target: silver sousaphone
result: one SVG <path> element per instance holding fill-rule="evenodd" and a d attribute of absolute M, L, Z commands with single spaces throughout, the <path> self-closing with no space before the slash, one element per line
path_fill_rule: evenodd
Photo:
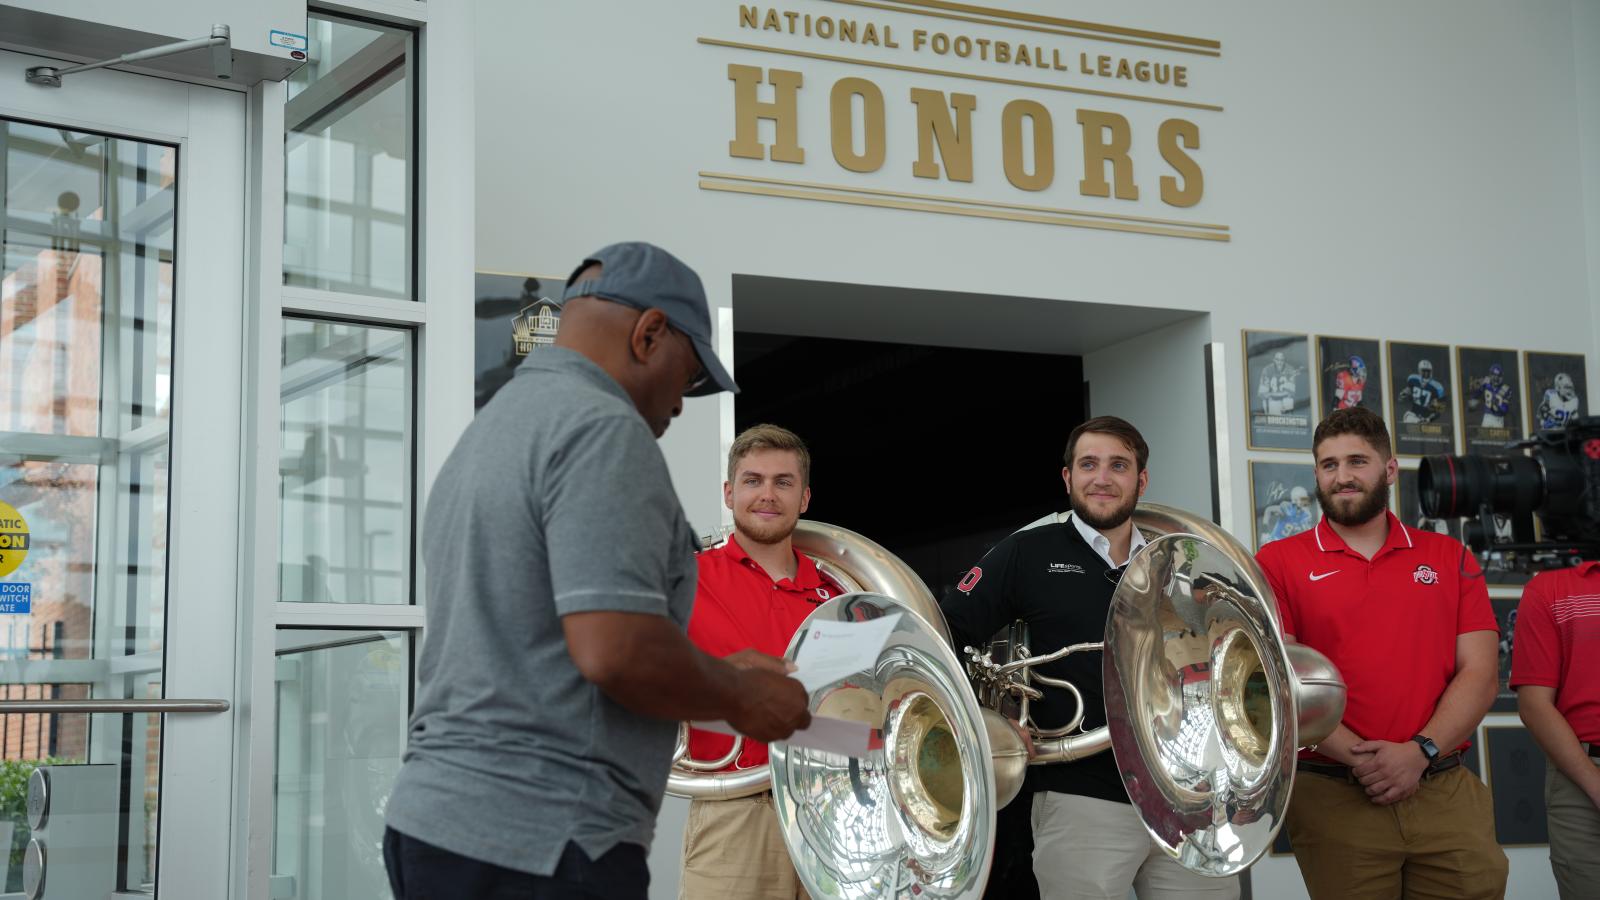
<path fill-rule="evenodd" d="M 1027 766 L 1068 761 L 1110 748 L 1152 839 L 1181 864 L 1205 875 L 1224 876 L 1244 870 L 1266 850 L 1281 826 L 1293 780 L 1295 750 L 1325 738 L 1342 717 L 1345 685 L 1329 662 L 1311 649 L 1283 643 L 1270 587 L 1247 550 L 1212 523 L 1167 507 L 1141 503 L 1134 520 L 1151 541 L 1129 564 L 1114 594 L 1103 641 L 1030 657 L 1024 643 L 1011 641 L 1003 658 L 967 647 L 965 662 L 951 650 L 942 617 L 926 588 L 911 575 L 914 599 L 861 591 L 823 603 L 807 620 L 862 621 L 899 613 L 893 633 L 873 664 L 811 693 L 813 713 L 868 723 L 882 740 L 863 756 L 844 756 L 775 742 L 771 746 L 770 781 L 786 845 L 812 898 L 962 898 L 982 895 L 992 858 L 995 813 L 1019 792 Z M 1080 729 L 1082 710 L 1063 729 L 1043 730 L 1027 714 L 1040 685 L 1077 691 L 1032 669 L 1074 653 L 1102 650 L 1107 726 L 1087 733 Z M 895 558 L 851 532 L 833 530 L 849 539 L 840 556 Z M 787 651 L 794 659 L 810 631 L 802 626 Z M 996 708 L 1019 710 L 1011 719 Z"/>
<path fill-rule="evenodd" d="M 821 571 L 848 592 L 867 592 L 891 596 L 921 616 L 948 643 L 948 632 L 932 593 L 908 565 L 876 543 L 849 529 L 801 519 L 792 535 L 793 547 L 813 560 Z M 688 799 L 716 800 L 746 797 L 772 788 L 768 765 L 730 772 L 719 772 L 735 762 L 742 748 L 742 738 L 735 738 L 732 748 L 721 759 L 697 760 L 688 755 L 687 723 L 680 728 L 666 793 Z M 733 530 L 729 526 L 700 538 L 702 547 L 708 549 L 723 542 Z"/>

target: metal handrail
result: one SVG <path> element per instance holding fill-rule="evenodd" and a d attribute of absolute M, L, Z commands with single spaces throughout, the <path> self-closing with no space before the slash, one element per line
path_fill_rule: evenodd
<path fill-rule="evenodd" d="M 51 713 L 216 713 L 228 711 L 231 707 L 229 701 L 218 699 L 175 700 L 151 699 L 91 700 L 32 700 L 0 701 L 0 714 Z"/>

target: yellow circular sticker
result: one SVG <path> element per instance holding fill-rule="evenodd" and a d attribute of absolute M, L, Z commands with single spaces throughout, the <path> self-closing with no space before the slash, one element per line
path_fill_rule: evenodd
<path fill-rule="evenodd" d="M 0 501 L 0 577 L 6 577 L 16 571 L 27 557 L 30 543 L 30 536 L 27 523 L 16 509 L 8 504 Z"/>

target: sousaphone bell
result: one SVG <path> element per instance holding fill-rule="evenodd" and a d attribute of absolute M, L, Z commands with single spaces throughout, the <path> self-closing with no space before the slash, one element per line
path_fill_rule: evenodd
<path fill-rule="evenodd" d="M 1344 685 L 1333 665 L 1312 649 L 1283 643 L 1271 589 L 1248 551 L 1215 525 L 1169 507 L 1141 503 L 1134 518 L 1151 542 L 1129 562 L 1114 594 L 1102 644 L 1076 645 L 1035 657 L 1012 641 L 1004 658 L 968 647 L 964 662 L 951 650 L 942 616 L 919 580 L 910 600 L 883 592 L 850 593 L 822 604 L 795 635 L 786 655 L 794 660 L 816 621 L 862 621 L 899 614 L 891 636 L 872 664 L 811 692 L 812 713 L 867 723 L 876 739 L 864 756 L 847 756 L 775 742 L 770 745 L 770 781 L 784 838 L 801 879 L 812 898 L 962 898 L 982 895 L 993 855 L 995 813 L 1019 792 L 1027 766 L 1075 759 L 1110 747 L 1132 800 L 1154 841 L 1181 864 L 1204 875 L 1223 876 L 1240 872 L 1267 850 L 1282 824 L 1294 776 L 1295 750 L 1325 738 L 1343 717 Z M 1040 685 L 1076 689 L 1031 671 L 1042 663 L 1102 648 L 1107 727 L 1081 732 L 1082 709 L 1064 729 L 1040 729 L 1026 712 Z M 858 535 L 835 528 L 850 538 L 840 555 L 895 559 Z M 1012 719 L 990 707 L 1021 709 Z"/>

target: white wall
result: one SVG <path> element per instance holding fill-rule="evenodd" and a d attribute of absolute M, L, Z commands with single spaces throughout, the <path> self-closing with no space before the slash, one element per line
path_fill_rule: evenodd
<path fill-rule="evenodd" d="M 1600 0 L 1572 0 L 1577 118 L 1580 135 L 1580 166 L 1588 264 L 1588 294 L 1592 312 L 1591 347 L 1600 347 L 1600 239 L 1600 157 Z M 1594 397 L 1600 388 L 1600 366 L 1590 364 L 1589 369 L 1589 396 Z M 1592 406 L 1589 414 L 1596 414 Z"/>
<path fill-rule="evenodd" d="M 899 158 L 871 177 L 843 173 L 832 161 L 825 132 L 826 88 L 844 74 L 872 77 L 890 98 L 890 144 L 909 144 L 907 85 L 971 91 L 990 112 L 1025 90 L 699 45 L 698 36 L 740 37 L 734 3 L 533 5 L 488 0 L 478 5 L 478 265 L 484 269 L 558 271 L 601 243 L 628 238 L 657 240 L 697 266 L 716 305 L 729 304 L 732 274 L 745 273 L 1209 311 L 1213 336 L 1234 347 L 1244 326 L 1567 351 L 1592 350 L 1592 319 L 1580 174 L 1572 10 L 1567 2 L 1473 2 L 1240 4 L 1224 11 L 1165 0 L 1131 10 L 1109 2 L 1083 3 L 1073 13 L 1087 19 L 1219 38 L 1225 52 L 1204 94 L 1226 108 L 1203 119 L 1207 198 L 1188 215 L 1231 225 L 1232 242 L 1218 243 L 715 193 L 697 189 L 696 172 L 750 167 L 775 176 L 928 190 L 949 187 L 909 178 Z M 804 70 L 802 138 L 809 160 L 800 166 L 729 159 L 733 92 L 725 68 L 731 62 Z M 696 523 L 715 519 L 715 468 L 690 462 L 716 450 L 714 402 L 692 402 L 665 445 Z M 1046 98 L 1056 112 L 1061 183 L 1075 180 L 1069 98 Z M 986 168 L 973 192 L 1004 198 L 1011 189 Z M 1243 442 L 1242 394 L 1228 390 L 1236 447 Z M 790 7 L 839 14 L 837 5 L 798 0 Z M 1236 454 L 1234 478 L 1244 505 L 1245 460 Z M 1052 191 L 1052 200 L 1089 207 L 1088 199 Z M 1048 13 L 1050 3 L 1013 4 Z"/>
<path fill-rule="evenodd" d="M 1130 420 L 1139 429 L 1153 449 L 1150 464 L 1151 480 L 1144 499 L 1195 512 L 1207 519 L 1211 513 L 1211 466 L 1208 441 L 1209 428 L 1203 372 L 1204 348 L 1211 330 L 1205 316 L 1197 316 L 1084 356 L 1084 374 L 1089 386 L 1091 415 L 1116 415 Z"/>
<path fill-rule="evenodd" d="M 478 267 L 498 271 L 564 272 L 585 252 L 613 240 L 646 238 L 666 245 L 700 270 L 715 305 L 729 306 L 734 273 L 952 291 L 988 294 L 1177 309 L 1209 314 L 1149 340 L 1183 349 L 1151 369 L 1200 382 L 1198 343 L 1216 339 L 1228 349 L 1229 472 L 1234 509 L 1249 509 L 1239 329 L 1252 328 L 1592 354 L 1600 341 L 1600 10 L 1594 0 L 1443 0 L 1202 4 L 1155 0 L 1136 5 L 1084 0 L 1067 11 L 1044 0 L 1012 0 L 1008 8 L 1221 40 L 1221 59 L 1196 58 L 1192 97 L 1225 108 L 1184 114 L 1202 127 L 1206 198 L 1191 210 L 1172 209 L 1155 200 L 1154 177 L 1166 171 L 1149 146 L 1155 121 L 1169 112 L 1142 104 L 704 45 L 702 37 L 788 46 L 861 58 L 871 54 L 739 31 L 736 2 L 535 4 L 479 0 L 478 14 Z M 1225 243 L 705 191 L 696 182 L 703 170 L 1224 223 L 1232 230 Z M 802 166 L 729 158 L 734 97 L 729 63 L 801 70 Z M 976 182 L 966 186 L 913 178 L 912 86 L 975 93 Z M 884 89 L 890 162 L 870 176 L 846 172 L 833 161 L 827 133 L 828 87 L 843 76 L 864 76 Z M 1079 149 L 1074 108 L 1114 110 L 1134 121 L 1140 202 L 1078 197 Z M 1007 101 L 1025 97 L 1047 104 L 1056 120 L 1057 182 L 1038 197 L 1017 192 L 1000 175 L 996 119 Z M 697 528 L 718 522 L 718 404 L 693 400 L 663 443 L 680 493 Z M 1111 347 L 1087 357 L 1096 408 L 1132 412 L 1156 424 L 1155 456 L 1165 468 L 1204 442 L 1184 423 L 1162 405 L 1161 392 L 1110 388 L 1131 365 Z M 894 22 L 902 44 L 918 16 L 812 0 L 792 0 L 780 9 Z M 1546 896 L 1542 850 L 1514 850 L 1513 896 Z M 1258 870 L 1260 882 L 1293 882 L 1292 863 L 1269 859 Z M 659 897 L 669 895 L 674 846 L 655 855 Z M 1088 51 L 1137 54 L 1139 48 L 1096 43 Z M 931 27 L 981 32 L 982 26 L 924 22 Z M 1210 496 L 1196 492 L 1190 504 L 1208 510 Z M 1600 386 L 1591 358 L 1590 391 Z"/>

